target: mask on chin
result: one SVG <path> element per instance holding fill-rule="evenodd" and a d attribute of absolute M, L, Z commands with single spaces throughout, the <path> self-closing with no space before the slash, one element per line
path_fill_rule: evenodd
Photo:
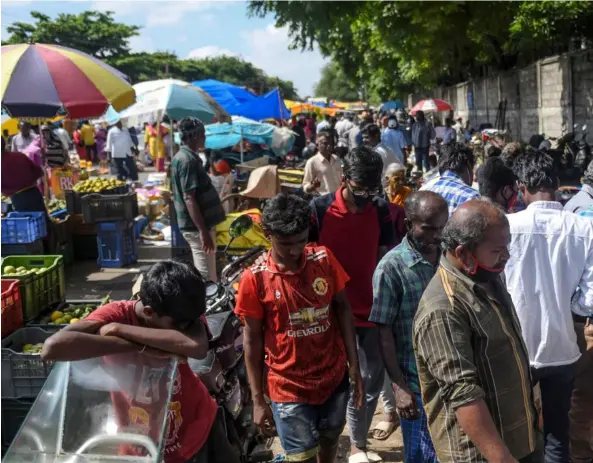
<path fill-rule="evenodd" d="M 471 258 L 474 262 L 475 267 L 472 271 L 467 270 L 468 276 L 473 280 L 477 282 L 484 283 L 492 281 L 498 278 L 504 269 L 504 266 L 498 267 L 493 268 L 485 266 L 478 261 L 472 254 L 470 254 Z"/>

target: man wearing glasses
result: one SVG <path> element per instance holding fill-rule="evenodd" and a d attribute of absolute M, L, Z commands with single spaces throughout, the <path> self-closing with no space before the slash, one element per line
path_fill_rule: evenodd
<path fill-rule="evenodd" d="M 380 198 L 383 163 L 381 155 L 367 146 L 358 146 L 344 157 L 342 185 L 336 192 L 314 198 L 311 203 L 312 213 L 312 225 L 310 229 L 310 240 L 330 249 L 351 279 L 344 289 L 355 319 L 358 352 L 367 400 L 366 407 L 357 410 L 351 400 L 348 406 L 348 420 L 351 436 L 351 454 L 364 453 L 365 457 L 358 457 L 360 462 L 381 461 L 380 456 L 367 450 L 367 436 L 384 380 L 384 367 L 380 353 L 378 329 L 374 323 L 368 321 L 373 300 L 372 278 L 376 265 L 388 248 L 395 244 L 394 228 L 387 202 Z"/>

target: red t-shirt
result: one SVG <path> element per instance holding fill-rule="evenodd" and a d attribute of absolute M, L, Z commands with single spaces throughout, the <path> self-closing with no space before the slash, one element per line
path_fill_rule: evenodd
<path fill-rule="evenodd" d="M 208 437 L 217 412 L 217 405 L 201 381 L 185 361 L 180 361 L 175 381 L 167 418 L 164 457 L 166 463 L 183 463 L 195 455 L 205 443 Z M 115 409 L 120 426 L 138 430 L 156 439 L 160 435 L 162 418 L 154 415 L 162 408 L 162 401 L 167 400 L 167 388 L 159 389 L 156 385 L 164 383 L 159 380 L 164 372 L 163 360 L 151 358 L 141 354 L 121 355 L 121 361 L 129 362 L 133 368 L 134 360 L 137 366 L 133 383 L 133 394 L 127 395 L 117 393 L 112 395 Z M 140 327 L 134 308 L 136 301 L 122 301 L 108 304 L 94 311 L 87 319 L 102 322 L 107 324 L 112 322 Z M 137 356 L 143 356 L 141 361 Z"/>
<path fill-rule="evenodd" d="M 332 301 L 335 295 L 344 289 L 348 277 L 331 252 L 320 246 L 307 246 L 304 252 L 302 268 L 297 273 L 281 272 L 269 253 L 265 266 L 252 266 L 242 276 L 236 301 L 235 311 L 238 316 L 264 320 L 264 345 L 267 356 L 269 397 L 275 402 L 292 402 L 314 404 L 322 404 L 328 400 L 344 378 L 347 367 L 346 351 Z"/>
<path fill-rule="evenodd" d="M 387 202 L 377 197 L 363 211 L 355 213 L 349 211 L 342 195 L 343 186 L 335 192 L 315 198 L 312 202 L 312 223 L 310 241 L 326 246 L 335 256 L 351 279 L 344 291 L 351 306 L 357 327 L 371 327 L 375 324 L 368 321 L 373 301 L 372 279 L 378 260 L 379 246 L 390 248 L 395 245 L 396 241 L 393 222 Z"/>

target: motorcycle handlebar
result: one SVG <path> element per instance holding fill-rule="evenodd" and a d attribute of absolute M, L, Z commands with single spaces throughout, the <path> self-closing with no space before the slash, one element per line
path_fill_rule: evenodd
<path fill-rule="evenodd" d="M 265 251 L 265 247 L 260 245 L 255 247 L 251 249 L 247 252 L 239 257 L 223 269 L 221 276 L 221 278 L 227 278 L 225 277 L 241 267 L 243 263 L 247 261 L 256 255 L 264 251 Z"/>

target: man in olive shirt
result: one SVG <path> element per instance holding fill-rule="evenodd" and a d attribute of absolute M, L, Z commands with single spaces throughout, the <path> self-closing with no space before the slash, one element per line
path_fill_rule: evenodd
<path fill-rule="evenodd" d="M 184 237 L 190 246 L 195 266 L 205 280 L 217 281 L 215 252 L 216 250 L 216 237 L 215 226 L 225 220 L 225 214 L 219 196 L 202 164 L 198 151 L 204 147 L 205 141 L 205 128 L 201 121 L 195 118 L 185 118 L 179 122 L 182 145 L 179 151 L 174 157 L 171 164 L 171 177 L 176 215 L 179 227 Z"/>
<path fill-rule="evenodd" d="M 446 251 L 439 268 L 424 293 L 414 320 L 413 339 L 422 396 L 432 438 L 439 462 L 467 463 L 472 462 L 531 463 L 536 444 L 536 415 L 530 378 L 529 357 L 521 336 L 521 329 L 510 297 L 500 277 L 509 256 L 507 247 L 511 239 L 509 225 L 505 215 L 492 204 L 482 200 L 470 200 L 455 210 L 444 229 L 442 239 Z"/>

